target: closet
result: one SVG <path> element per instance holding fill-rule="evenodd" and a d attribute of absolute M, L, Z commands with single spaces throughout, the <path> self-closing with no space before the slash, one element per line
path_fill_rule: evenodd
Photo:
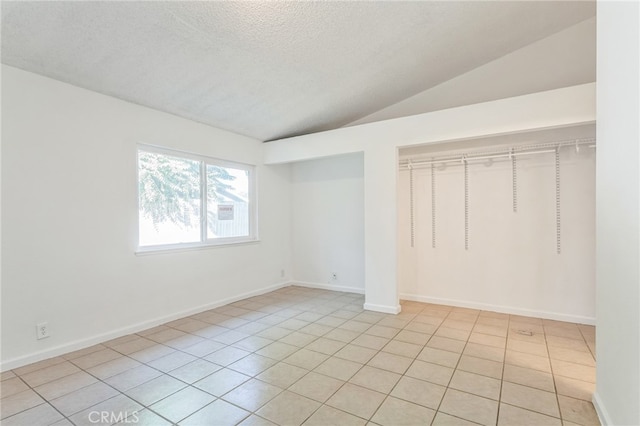
<path fill-rule="evenodd" d="M 564 128 L 404 148 L 399 151 L 398 176 L 398 261 L 400 298 L 591 324 L 595 322 L 595 171 L 596 145 L 594 124 Z"/>

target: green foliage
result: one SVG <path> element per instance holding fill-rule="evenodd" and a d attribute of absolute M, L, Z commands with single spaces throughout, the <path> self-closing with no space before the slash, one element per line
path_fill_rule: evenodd
<path fill-rule="evenodd" d="M 151 152 L 139 151 L 138 163 L 139 177 L 139 205 L 142 213 L 157 225 L 164 222 L 171 222 L 183 228 L 193 226 L 192 218 L 200 218 L 200 161 L 181 158 Z M 207 165 L 207 194 L 209 200 L 216 200 L 219 192 L 232 188 L 227 182 L 236 178 L 229 174 L 225 168 Z"/>
<path fill-rule="evenodd" d="M 235 177 L 229 174 L 228 169 L 211 165 L 207 165 L 207 192 L 208 200 L 212 200 L 217 201 L 221 191 L 225 191 L 231 189 L 232 185 L 225 183 L 225 181 L 229 182 L 235 179 Z"/>

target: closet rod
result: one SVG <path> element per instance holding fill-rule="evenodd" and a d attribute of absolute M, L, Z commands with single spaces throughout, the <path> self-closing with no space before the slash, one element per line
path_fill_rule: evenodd
<path fill-rule="evenodd" d="M 413 159 L 404 159 L 399 162 L 400 168 L 409 169 L 409 163 L 413 167 L 423 165 L 453 163 L 462 163 L 474 160 L 479 160 L 499 158 L 513 158 L 514 156 L 538 154 L 555 152 L 559 147 L 573 146 L 579 151 L 579 146 L 586 145 L 591 148 L 595 148 L 595 139 L 581 139 L 583 140 L 568 141 L 530 145 L 509 148 L 507 149 L 474 153 L 472 155 L 462 154 L 455 156 L 448 156 L 437 158 L 431 158 L 427 160 Z"/>
<path fill-rule="evenodd" d="M 458 161 L 481 160 L 488 159 L 501 158 L 505 157 L 510 158 L 514 156 L 528 155 L 546 153 L 555 153 L 556 149 L 549 149 L 547 150 L 540 150 L 532 151 L 516 152 L 505 154 L 500 154 L 480 156 L 465 157 L 463 160 L 456 160 Z M 417 163 L 412 163 L 415 164 Z"/>

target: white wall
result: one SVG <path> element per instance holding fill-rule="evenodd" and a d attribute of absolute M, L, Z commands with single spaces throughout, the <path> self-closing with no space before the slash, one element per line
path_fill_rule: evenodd
<path fill-rule="evenodd" d="M 288 281 L 290 274 L 290 166 L 262 166 L 262 143 L 255 140 L 95 93 L 10 67 L 2 66 L 2 254 L 2 369 L 10 368 L 123 334 Z M 137 216 L 136 145 L 139 141 L 225 159 L 258 165 L 259 223 L 260 243 L 152 255 L 136 256 Z M 48 320 L 52 336 L 43 340 L 35 340 L 35 323 Z"/>
<path fill-rule="evenodd" d="M 364 206 L 363 157 L 359 154 L 345 155 L 295 163 L 292 166 L 292 248 L 293 276 L 295 281 L 309 285 L 347 291 L 364 293 Z M 337 273 L 337 280 L 331 277 L 332 272 Z"/>
<path fill-rule="evenodd" d="M 535 129 L 553 128 L 594 122 L 595 88 L 593 83 L 577 86 L 413 116 L 340 129 L 270 142 L 264 145 L 265 164 L 291 163 L 330 156 L 358 152 L 364 152 L 364 225 L 365 255 L 365 309 L 394 313 L 399 312 L 397 264 L 397 170 L 398 148 L 415 145 L 457 140 L 482 136 L 514 133 Z"/>
<path fill-rule="evenodd" d="M 533 43 L 406 99 L 348 124 L 350 126 L 401 117 L 472 104 L 591 82 L 596 81 L 596 18 L 593 17 L 543 39 Z"/>
<path fill-rule="evenodd" d="M 597 377 L 594 404 L 604 425 L 640 425 L 640 184 L 640 25 L 640 4 L 636 2 L 604 2 L 598 1 L 598 68 L 597 119 L 598 155 L 596 174 L 597 218 L 597 290 L 596 365 Z"/>
<path fill-rule="evenodd" d="M 469 249 L 465 251 L 464 212 L 464 168 L 459 164 L 435 165 L 435 192 L 436 248 L 432 248 L 432 181 L 430 168 L 413 169 L 414 192 L 414 246 L 411 248 L 411 221 L 409 171 L 401 168 L 399 183 L 399 289 L 401 298 L 590 324 L 595 324 L 595 151 L 583 146 L 577 154 L 573 147 L 561 148 L 561 255 L 556 252 L 555 157 L 552 153 L 517 157 L 517 213 L 513 213 L 512 171 L 510 159 L 469 162 Z M 504 149 L 493 146 L 490 138 L 470 151 Z M 446 156 L 446 151 L 431 151 L 428 156 Z M 542 141 L 533 133 L 528 136 L 531 142 Z"/>

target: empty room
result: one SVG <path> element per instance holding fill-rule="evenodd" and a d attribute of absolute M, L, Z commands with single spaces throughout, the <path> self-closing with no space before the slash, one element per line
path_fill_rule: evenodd
<path fill-rule="evenodd" d="M 632 1 L 1 1 L 1 181 L 0 420 L 3 426 L 82 425 L 220 426 L 225 425 L 501 425 L 640 425 L 640 3 Z"/>

